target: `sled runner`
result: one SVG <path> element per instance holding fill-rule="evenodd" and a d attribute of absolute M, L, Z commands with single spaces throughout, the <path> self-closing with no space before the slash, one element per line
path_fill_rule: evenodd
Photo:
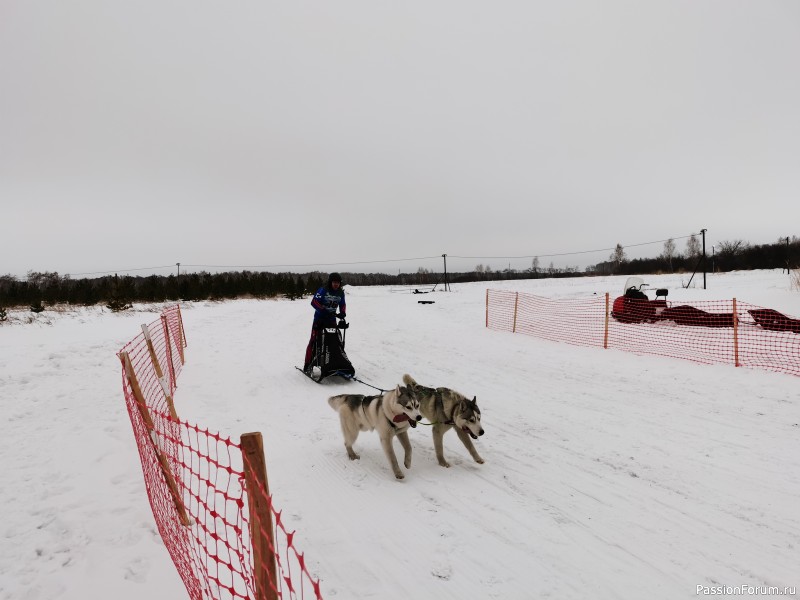
<path fill-rule="evenodd" d="M 337 376 L 347 379 L 354 379 L 355 371 L 345 352 L 345 337 L 349 324 L 342 319 L 333 327 L 324 327 L 319 329 L 314 344 L 313 353 L 308 370 L 304 371 L 298 367 L 295 367 L 317 383 L 330 376 Z"/>

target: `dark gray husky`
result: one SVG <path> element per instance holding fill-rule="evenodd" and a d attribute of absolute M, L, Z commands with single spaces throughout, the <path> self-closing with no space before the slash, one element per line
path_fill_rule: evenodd
<path fill-rule="evenodd" d="M 377 430 L 385 454 L 397 479 L 403 479 L 405 475 L 401 472 L 393 447 L 393 437 L 398 438 L 405 452 L 404 464 L 407 469 L 411 466 L 411 447 L 407 433 L 408 427 L 415 427 L 422 418 L 419 402 L 410 388 L 398 386 L 394 389 L 375 396 L 345 394 L 331 397 L 327 400 L 331 407 L 339 413 L 341 427 L 348 456 L 352 461 L 361 457 L 352 449 L 360 431 Z"/>
<path fill-rule="evenodd" d="M 443 454 L 443 436 L 453 426 L 458 436 L 474 460 L 480 464 L 485 463 L 476 450 L 471 440 L 483 435 L 484 431 L 481 424 L 481 413 L 475 397 L 471 400 L 458 392 L 445 387 L 431 388 L 419 385 L 410 375 L 405 374 L 402 381 L 411 389 L 419 401 L 420 413 L 432 423 L 433 442 L 438 462 L 442 467 L 450 467 Z"/>

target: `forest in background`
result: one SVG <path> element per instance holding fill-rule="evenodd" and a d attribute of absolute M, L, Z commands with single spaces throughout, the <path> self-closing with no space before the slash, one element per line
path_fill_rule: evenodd
<path fill-rule="evenodd" d="M 113 311 L 125 310 L 135 303 L 234 299 L 242 297 L 284 297 L 296 299 L 314 292 L 325 283 L 328 274 L 317 271 L 308 273 L 277 273 L 257 271 L 239 271 L 218 273 L 199 272 L 182 274 L 140 276 L 118 275 L 76 279 L 53 272 L 29 272 L 24 280 L 8 275 L 0 275 L 0 320 L 5 320 L 7 308 L 29 307 L 35 313 L 59 304 L 86 305 L 103 304 Z M 495 270 L 478 264 L 473 271 L 452 273 L 436 272 L 421 268 L 417 272 L 399 274 L 342 272 L 344 283 L 359 286 L 382 285 L 425 286 L 426 290 L 436 286 L 463 282 L 602 275 L 634 275 L 684 272 L 689 274 L 759 269 L 797 269 L 800 262 L 800 240 L 797 236 L 781 238 L 774 244 L 751 245 L 741 240 L 721 242 L 715 246 L 712 255 L 704 254 L 695 235 L 687 240 L 685 251 L 678 251 L 672 240 L 665 241 L 662 254 L 654 258 L 628 260 L 623 247 L 618 244 L 608 260 L 580 271 L 576 268 L 541 267 L 538 257 L 533 258 L 530 268 L 522 270 Z"/>

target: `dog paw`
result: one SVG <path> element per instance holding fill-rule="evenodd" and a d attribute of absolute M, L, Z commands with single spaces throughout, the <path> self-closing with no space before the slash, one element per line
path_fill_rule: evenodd
<path fill-rule="evenodd" d="M 484 464 L 485 462 L 485 460 L 479 457 L 474 460 L 479 464 Z"/>
<path fill-rule="evenodd" d="M 405 478 L 405 476 L 401 473 L 395 473 L 395 475 L 396 479 L 401 480 Z"/>
<path fill-rule="evenodd" d="M 404 462 L 404 466 L 408 469 L 410 469 L 411 465 L 411 461 L 410 459 L 406 459 Z"/>
<path fill-rule="evenodd" d="M 447 468 L 450 468 L 451 464 L 445 461 L 441 461 L 439 462 L 440 466 Z"/>

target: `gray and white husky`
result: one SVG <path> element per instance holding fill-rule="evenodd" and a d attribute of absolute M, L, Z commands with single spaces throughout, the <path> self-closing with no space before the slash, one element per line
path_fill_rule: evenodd
<path fill-rule="evenodd" d="M 431 422 L 434 447 L 439 465 L 446 467 L 450 467 L 443 454 L 443 436 L 449 429 L 454 427 L 458 436 L 474 460 L 480 464 L 485 463 L 471 441 L 485 434 L 481 424 L 481 413 L 475 397 L 471 400 L 455 390 L 443 387 L 431 388 L 419 385 L 410 375 L 405 374 L 402 381 L 410 388 L 419 400 L 420 411 L 424 417 Z"/>
<path fill-rule="evenodd" d="M 397 479 L 403 479 L 404 475 L 401 471 L 393 447 L 393 437 L 398 438 L 405 452 L 404 463 L 406 469 L 410 468 L 412 451 L 407 432 L 409 427 L 415 427 L 422 418 L 420 411 L 420 404 L 410 388 L 398 386 L 394 389 L 375 396 L 345 394 L 331 397 L 327 400 L 331 407 L 339 413 L 341 427 L 348 456 L 352 461 L 361 457 L 352 449 L 360 431 L 368 431 L 377 430 L 383 449 Z"/>

